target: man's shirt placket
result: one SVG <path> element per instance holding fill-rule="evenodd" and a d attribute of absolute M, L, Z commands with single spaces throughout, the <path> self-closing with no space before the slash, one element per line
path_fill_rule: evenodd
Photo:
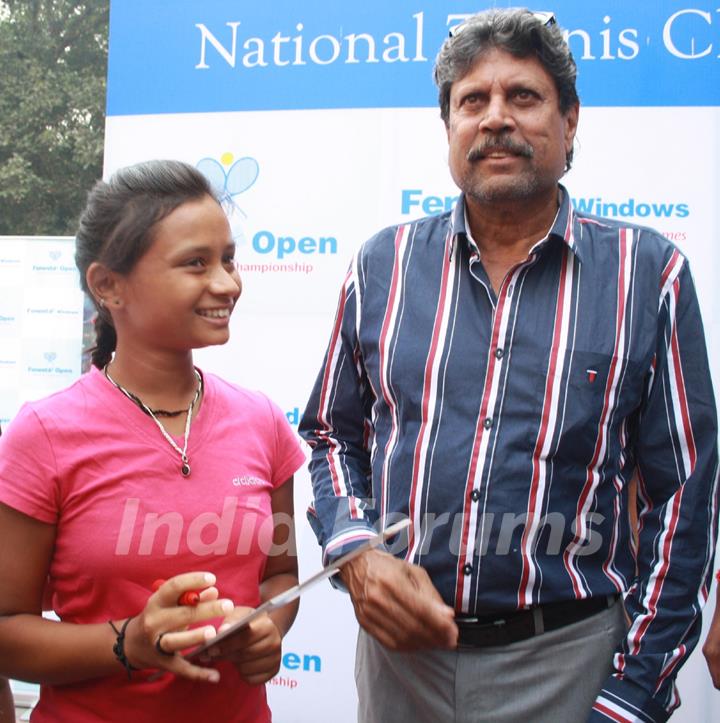
<path fill-rule="evenodd" d="M 492 511 L 488 516 L 488 496 L 492 482 L 493 463 L 501 431 L 502 415 L 514 333 L 524 277 L 537 260 L 537 255 L 533 254 L 525 261 L 516 265 L 506 274 L 496 296 L 477 255 L 473 250 L 470 260 L 470 275 L 484 286 L 493 307 L 489 347 L 486 352 L 487 363 L 472 449 L 464 491 L 463 522 L 457 565 L 455 608 L 463 612 L 474 612 L 483 554 L 489 532 L 485 523 L 492 525 L 494 519 Z"/>

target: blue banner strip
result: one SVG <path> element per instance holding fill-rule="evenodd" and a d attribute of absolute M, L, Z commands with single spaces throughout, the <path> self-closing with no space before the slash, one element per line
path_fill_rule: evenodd
<path fill-rule="evenodd" d="M 446 0 L 366 0 L 356 3 L 321 0 L 111 0 L 107 113 L 113 115 L 259 110 L 389 107 L 434 107 L 438 103 L 431 73 L 435 55 L 450 29 L 477 8 L 477 3 Z M 632 3 L 622 0 L 557 0 L 553 4 L 560 26 L 564 28 L 579 68 L 578 89 L 584 106 L 720 106 L 720 10 L 716 2 L 672 0 Z"/>

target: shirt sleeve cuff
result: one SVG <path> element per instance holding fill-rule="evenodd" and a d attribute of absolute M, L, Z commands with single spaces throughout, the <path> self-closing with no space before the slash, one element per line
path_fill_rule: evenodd
<path fill-rule="evenodd" d="M 307 517 L 320 543 L 323 547 L 323 565 L 327 566 L 342 556 L 354 550 L 363 543 L 377 534 L 377 530 L 368 522 L 364 520 L 358 520 L 349 523 L 330 537 L 326 539 L 320 522 L 312 505 L 308 510 Z M 330 583 L 333 587 L 342 591 L 347 591 L 339 574 L 330 577 Z M 377 549 L 386 550 L 384 545 L 379 545 Z"/>
<path fill-rule="evenodd" d="M 324 551 L 323 557 L 323 561 L 325 565 L 332 563 L 340 557 L 352 551 L 369 539 L 376 536 L 377 530 L 371 527 L 367 528 L 363 527 L 353 527 L 337 535 L 330 540 Z M 330 579 L 330 583 L 334 588 L 344 592 L 348 592 L 340 574 L 333 575 Z M 382 544 L 373 549 L 382 550 L 387 550 Z"/>
<path fill-rule="evenodd" d="M 644 690 L 633 682 L 613 676 L 607 680 L 596 700 L 586 723 L 607 723 L 611 721 L 618 723 L 663 723 L 668 720 L 670 713 Z"/>
<path fill-rule="evenodd" d="M 307 510 L 307 518 L 319 543 L 323 549 L 323 564 L 326 565 L 356 548 L 368 539 L 374 537 L 378 531 L 368 519 L 352 519 L 336 520 L 334 528 L 328 534 L 316 512 L 315 507 L 311 504 Z"/>
<path fill-rule="evenodd" d="M 333 562 L 342 556 L 356 549 L 358 546 L 377 535 L 377 531 L 371 525 L 354 525 L 338 533 L 328 540 L 323 553 L 323 564 L 326 565 Z"/>

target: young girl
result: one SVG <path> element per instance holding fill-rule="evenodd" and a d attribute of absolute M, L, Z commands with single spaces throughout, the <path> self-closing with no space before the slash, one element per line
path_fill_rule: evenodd
<path fill-rule="evenodd" d="M 305 458 L 282 412 L 263 395 L 233 386 L 193 366 L 192 349 L 227 342 L 230 316 L 241 293 L 229 223 L 203 174 L 183 163 L 155 161 L 124 169 L 92 190 L 78 231 L 76 259 L 84 288 L 98 307 L 97 338 L 92 370 L 66 390 L 23 407 L 0 441 L 0 675 L 41 683 L 41 694 L 32 721 L 270 721 L 263 684 L 279 669 L 282 638 L 293 622 L 297 607 L 289 605 L 256 620 L 240 634 L 226 640 L 201 661 L 187 661 L 180 652 L 212 638 L 218 625 L 230 623 L 264 600 L 298 583 L 292 519 L 292 476 Z M 42 618 L 43 600 L 48 601 L 61 622 Z"/>

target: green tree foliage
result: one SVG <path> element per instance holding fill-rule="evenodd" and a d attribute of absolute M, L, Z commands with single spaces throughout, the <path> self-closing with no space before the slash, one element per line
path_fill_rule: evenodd
<path fill-rule="evenodd" d="M 0 235 L 72 235 L 88 189 L 102 173 L 109 0 L 0 0 Z"/>

